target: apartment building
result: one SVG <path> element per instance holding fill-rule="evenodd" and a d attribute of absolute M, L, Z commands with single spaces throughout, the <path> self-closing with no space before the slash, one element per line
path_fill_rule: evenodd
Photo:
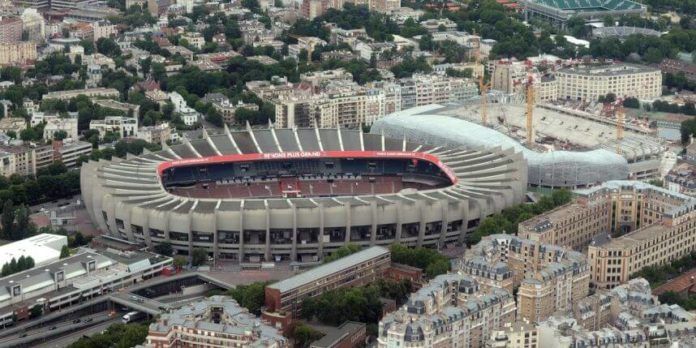
<path fill-rule="evenodd" d="M 36 44 L 32 42 L 19 42 L 15 43 L 0 43 L 0 65 L 21 64 L 30 61 L 35 61 L 37 58 L 37 53 Z"/>
<path fill-rule="evenodd" d="M 101 120 L 90 120 L 89 130 L 98 130 L 100 139 L 101 139 L 108 133 L 113 133 L 118 134 L 120 138 L 136 136 L 138 129 L 138 121 L 136 117 L 113 116 L 108 116 Z"/>
<path fill-rule="evenodd" d="M 19 137 L 19 133 L 23 130 L 27 128 L 27 123 L 25 119 L 21 117 L 3 117 L 0 121 L 0 133 L 4 134 L 8 134 L 9 131 L 15 134 L 17 139 Z"/>
<path fill-rule="evenodd" d="M 162 144 L 166 144 L 167 140 L 172 140 L 172 130 L 169 123 L 163 123 L 155 126 L 151 126 L 141 127 L 137 130 L 137 137 L 144 140 L 149 143 Z"/>
<path fill-rule="evenodd" d="M 462 274 L 444 274 L 436 277 L 426 285 L 410 296 L 406 304 L 397 310 L 384 316 L 379 324 L 379 333 L 376 346 L 380 348 L 393 347 L 483 347 L 494 332 L 503 328 L 506 323 L 515 322 L 515 303 L 512 294 L 502 289 L 494 288 L 487 292 L 481 291 L 478 282 L 472 277 Z"/>
<path fill-rule="evenodd" d="M 640 99 L 653 99 L 662 95 L 662 76 L 659 68 L 627 64 L 617 64 L 606 66 L 585 66 L 563 69 L 556 72 L 556 78 L 558 85 L 558 97 L 562 99 L 571 99 L 595 101 L 601 96 L 612 93 L 619 97 L 634 97 Z"/>
<path fill-rule="evenodd" d="M 80 95 L 84 95 L 91 98 L 111 98 L 118 99 L 120 95 L 119 91 L 113 88 L 106 88 L 99 87 L 95 88 L 90 88 L 74 90 L 67 90 L 61 91 L 49 92 L 43 96 L 43 99 L 56 99 L 63 100 L 67 101 Z"/>
<path fill-rule="evenodd" d="M 226 296 L 211 296 L 164 314 L 155 322 L 150 324 L 145 346 L 149 348 L 204 347 L 250 347 L 283 348 L 290 347 L 289 341 L 277 329 L 262 322 L 245 308 L 241 307 L 234 299 Z"/>
<path fill-rule="evenodd" d="M 537 327 L 525 321 L 518 321 L 513 323 L 506 323 L 504 327 L 498 330 L 494 330 L 489 340 L 486 345 L 487 348 L 538 348 L 540 347 Z"/>
<path fill-rule="evenodd" d="M 635 273 L 648 266 L 663 265 L 690 253 L 696 246 L 696 226 L 694 222 L 696 200 L 686 195 L 636 181 L 609 181 L 600 186 L 578 191 L 578 198 L 573 202 L 520 224 L 519 236 L 578 249 L 588 248 L 588 260 L 593 283 L 599 288 L 610 289 L 625 282 Z"/>
<path fill-rule="evenodd" d="M 433 74 L 415 74 L 410 78 L 405 78 L 398 81 L 401 87 L 401 107 L 404 109 L 436 103 L 441 103 L 465 100 L 478 95 L 478 88 L 473 79 L 455 78 Z"/>
<path fill-rule="evenodd" d="M 77 166 L 78 159 L 82 156 L 89 156 L 92 152 L 92 143 L 81 141 L 54 141 L 52 142 L 54 153 L 54 160 L 60 160 L 67 168 L 73 168 Z"/>
<path fill-rule="evenodd" d="M 0 44 L 11 44 L 20 42 L 22 38 L 22 26 L 23 26 L 21 18 L 18 17 L 0 16 Z"/>
<path fill-rule="evenodd" d="M 610 230 L 612 225 L 612 201 L 596 195 L 592 196 L 580 196 L 570 203 L 525 221 L 518 225 L 518 237 L 533 240 L 542 243 L 565 247 L 575 250 L 582 250 L 587 247 L 595 236 Z"/>
<path fill-rule="evenodd" d="M 545 319 L 555 312 L 570 310 L 575 302 L 587 296 L 589 289 L 590 274 L 586 258 L 583 254 L 557 246 L 505 234 L 498 234 L 485 237 L 468 252 L 460 263 L 460 271 L 476 279 L 479 284 L 484 284 L 488 288 L 502 288 L 512 293 L 512 289 L 518 288 L 517 299 L 518 310 L 517 314 L 519 319 L 531 322 L 538 322 Z"/>
<path fill-rule="evenodd" d="M 48 140 L 54 139 L 55 134 L 60 131 L 65 132 L 66 136 L 65 139 L 78 140 L 78 122 L 77 118 L 63 118 L 56 116 L 51 117 L 44 117 L 44 122 L 47 122 L 44 126 L 43 139 Z"/>
<path fill-rule="evenodd" d="M 300 89 L 296 89 L 291 96 L 282 96 L 273 102 L 276 112 L 276 124 L 280 127 L 314 127 L 343 127 L 356 128 L 364 124 L 371 124 L 388 113 L 401 110 L 400 96 L 400 88 L 396 84 L 385 82 L 360 86 L 351 81 L 336 80 L 327 84 L 320 93 L 316 94 Z"/>
<path fill-rule="evenodd" d="M 0 145 L 0 162 L 1 160 L 0 171 L 1 175 L 6 176 L 16 174 L 24 176 L 35 175 L 37 170 L 45 167 L 53 163 L 54 159 L 53 152 L 51 146 L 28 146 Z"/>
<path fill-rule="evenodd" d="M 203 99 L 204 102 L 211 103 L 216 111 L 218 111 L 226 124 L 239 124 L 235 116 L 238 109 L 246 109 L 252 111 L 258 111 L 259 109 L 258 105 L 253 103 L 245 103 L 240 100 L 235 104 L 230 101 L 226 96 L 220 93 L 207 93 Z"/>
<path fill-rule="evenodd" d="M 93 39 L 95 42 L 102 38 L 110 38 L 117 35 L 118 31 L 116 26 L 107 20 L 103 20 L 92 23 L 93 31 Z"/>
<path fill-rule="evenodd" d="M 604 293 L 596 293 L 578 301 L 573 304 L 573 317 L 576 319 L 577 323 L 585 329 L 591 331 L 599 330 L 604 327 L 610 322 L 612 314 L 612 297 L 611 297 Z"/>
<path fill-rule="evenodd" d="M 390 251 L 382 247 L 375 246 L 360 251 L 332 262 L 327 263 L 295 276 L 266 286 L 265 291 L 265 297 L 266 313 L 286 313 L 296 317 L 299 313 L 302 302 L 305 298 L 317 296 L 326 291 L 342 288 L 364 285 L 379 279 L 391 263 Z"/>
<path fill-rule="evenodd" d="M 175 92 L 171 92 L 169 95 L 170 101 L 173 103 L 175 112 L 178 113 L 185 125 L 191 126 L 198 122 L 200 118 L 200 114 L 194 109 L 188 106 L 186 101 L 179 93 Z"/>

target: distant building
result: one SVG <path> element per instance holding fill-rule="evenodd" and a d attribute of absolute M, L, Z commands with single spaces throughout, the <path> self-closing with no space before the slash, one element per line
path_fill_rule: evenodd
<path fill-rule="evenodd" d="M 43 119 L 45 121 L 43 137 L 46 140 L 50 140 L 54 138 L 56 132 L 62 131 L 66 133 L 66 139 L 73 140 L 78 140 L 78 122 L 77 118 L 48 117 Z"/>
<path fill-rule="evenodd" d="M 177 92 L 173 92 L 169 94 L 170 99 L 174 106 L 174 111 L 179 114 L 183 121 L 186 126 L 191 126 L 199 122 L 200 115 L 197 111 L 190 107 L 188 105 L 184 98 Z"/>
<path fill-rule="evenodd" d="M 138 121 L 136 117 L 112 116 L 108 116 L 101 120 L 91 120 L 90 122 L 89 129 L 98 131 L 100 139 L 104 137 L 107 133 L 115 133 L 121 138 L 131 137 L 136 136 L 138 129 Z"/>
<path fill-rule="evenodd" d="M 77 166 L 78 159 L 82 156 L 89 156 L 92 152 L 92 143 L 81 141 L 73 141 L 63 142 L 53 140 L 54 158 L 60 161 L 68 168 L 73 168 Z"/>
<path fill-rule="evenodd" d="M 213 107 L 220 113 L 223 119 L 226 124 L 237 124 L 239 123 L 235 117 L 237 110 L 241 108 L 253 111 L 258 111 L 259 109 L 258 105 L 253 103 L 245 103 L 240 100 L 237 104 L 232 103 L 227 97 L 219 93 L 209 93 L 202 99 L 206 102 L 212 103 Z"/>
<path fill-rule="evenodd" d="M 486 348 L 541 348 L 538 333 L 536 326 L 524 321 L 519 321 L 515 322 L 507 323 L 503 327 L 497 330 L 493 330 L 489 340 L 486 345 Z"/>
<path fill-rule="evenodd" d="M 258 318 L 239 305 L 234 299 L 224 296 L 212 296 L 185 306 L 168 313 L 162 314 L 158 320 L 150 325 L 145 347 L 160 348 L 172 348 L 181 347 L 184 342 L 195 342 L 195 347 L 249 347 L 282 348 L 290 347 L 288 340 L 276 329 L 264 323 Z"/>
<path fill-rule="evenodd" d="M 593 67 L 588 66 L 582 67 L 563 69 L 556 72 L 556 78 L 558 85 L 558 97 L 562 99 L 569 99 L 591 101 L 595 101 L 601 96 L 612 93 L 621 98 L 634 97 L 640 99 L 653 99 L 662 95 L 662 75 L 660 69 L 644 66 L 625 64 L 616 65 Z"/>
<path fill-rule="evenodd" d="M 21 131 L 27 128 L 27 123 L 25 119 L 21 117 L 3 117 L 0 121 L 0 133 L 5 134 L 9 132 L 13 132 L 18 140 Z"/>
<path fill-rule="evenodd" d="M 151 126 L 141 127 L 137 130 L 137 137 L 144 140 L 149 143 L 161 144 L 165 144 L 168 140 L 172 140 L 172 130 L 169 123 L 163 123 L 155 126 Z"/>
<path fill-rule="evenodd" d="M 92 24 L 93 28 L 93 39 L 95 42 L 102 38 L 110 38 L 116 35 L 118 32 L 115 25 L 106 20 L 98 21 Z"/>
<path fill-rule="evenodd" d="M 22 39 L 22 28 L 23 24 L 21 18 L 17 17 L 6 17 L 0 16 L 0 44 L 12 44 L 20 42 Z"/>
<path fill-rule="evenodd" d="M 37 53 L 36 44 L 32 42 L 19 42 L 17 43 L 10 43 L 6 44 L 0 43 L 0 65 L 19 64 L 37 60 Z"/>
<path fill-rule="evenodd" d="M 96 88 L 92 88 L 72 90 L 57 91 L 53 92 L 49 92 L 43 96 L 43 99 L 50 99 L 69 100 L 76 97 L 80 95 L 84 95 L 91 98 L 112 98 L 117 99 L 120 95 L 119 91 L 113 88 L 105 88 L 100 87 Z"/>

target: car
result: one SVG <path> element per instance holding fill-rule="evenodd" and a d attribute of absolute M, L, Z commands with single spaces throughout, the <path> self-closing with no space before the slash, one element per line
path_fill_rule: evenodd
<path fill-rule="evenodd" d="M 56 326 L 52 326 L 49 330 L 55 330 L 58 328 Z"/>
<path fill-rule="evenodd" d="M 19 338 L 22 338 L 27 337 L 27 333 L 23 333 L 19 335 Z"/>
<path fill-rule="evenodd" d="M 88 318 L 84 321 L 88 323 L 93 321 L 93 318 Z"/>
<path fill-rule="evenodd" d="M 80 323 L 81 321 L 81 319 L 79 318 L 77 319 L 75 319 L 71 322 L 74 323 Z"/>

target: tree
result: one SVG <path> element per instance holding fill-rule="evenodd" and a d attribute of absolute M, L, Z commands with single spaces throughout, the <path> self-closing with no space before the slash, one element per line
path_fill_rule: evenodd
<path fill-rule="evenodd" d="M 99 38 L 96 43 L 96 47 L 98 52 L 105 55 L 113 58 L 121 55 L 121 51 L 117 43 L 113 39 L 109 38 Z"/>
<path fill-rule="evenodd" d="M 303 323 L 298 323 L 294 328 L 291 335 L 294 340 L 297 347 L 304 348 L 309 347 L 310 344 L 324 336 L 324 334 Z"/>
<path fill-rule="evenodd" d="M 61 141 L 65 139 L 68 135 L 66 131 L 64 130 L 59 130 L 55 132 L 54 131 L 53 138 L 54 140 Z"/>
<path fill-rule="evenodd" d="M 191 262 L 193 266 L 198 266 L 203 265 L 207 262 L 208 258 L 208 254 L 207 250 L 200 248 L 194 248 L 192 252 L 192 260 Z"/>
<path fill-rule="evenodd" d="M 66 245 L 65 245 L 61 248 L 60 259 L 62 259 L 70 256 L 70 250 L 68 246 Z"/>
<path fill-rule="evenodd" d="M 30 318 L 36 318 L 42 315 L 43 313 L 43 308 L 41 305 L 37 304 L 33 306 L 30 311 Z"/>
<path fill-rule="evenodd" d="M 15 211 L 14 206 L 12 200 L 7 199 L 3 205 L 2 214 L 0 217 L 0 223 L 2 226 L 2 233 L 6 239 L 11 239 L 14 235 L 13 225 L 15 218 Z"/>
<path fill-rule="evenodd" d="M 323 263 L 328 263 L 349 255 L 361 250 L 360 246 L 355 244 L 349 243 L 339 248 L 328 256 L 324 257 Z"/>
<path fill-rule="evenodd" d="M 247 308 L 252 313 L 259 315 L 264 304 L 265 298 L 265 286 L 269 283 L 259 282 L 255 282 L 248 285 L 240 285 L 228 291 L 228 295 L 235 299 L 241 306 Z"/>
<path fill-rule="evenodd" d="M 173 252 L 173 249 L 171 244 L 167 242 L 163 242 L 156 245 L 155 244 L 154 251 L 157 253 L 166 256 L 172 256 Z"/>
<path fill-rule="evenodd" d="M 173 263 L 177 268 L 181 268 L 188 264 L 188 262 L 186 258 L 182 256 L 175 256 L 173 262 Z"/>

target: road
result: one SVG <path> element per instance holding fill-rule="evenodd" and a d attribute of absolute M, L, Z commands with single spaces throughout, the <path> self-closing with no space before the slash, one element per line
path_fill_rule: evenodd
<path fill-rule="evenodd" d="M 112 325 L 121 322 L 121 316 L 117 316 L 110 320 L 91 327 L 85 328 L 85 329 L 61 336 L 61 337 L 52 339 L 51 341 L 37 346 L 43 348 L 61 348 L 66 347 L 71 344 L 75 342 L 83 336 L 91 336 L 99 333 L 107 328 Z"/>
<path fill-rule="evenodd" d="M 82 331 L 97 326 L 101 326 L 102 323 L 109 322 L 116 320 L 116 322 L 120 321 L 120 315 L 115 315 L 114 317 L 110 317 L 106 311 L 95 315 L 85 316 L 80 323 L 73 323 L 72 319 L 50 325 L 50 326 L 23 331 L 27 336 L 21 337 L 17 334 L 5 337 L 0 340 L 0 346 L 11 346 L 32 341 L 34 339 L 44 336 L 60 335 L 61 339 L 69 335 L 67 332 L 81 325 L 91 325 L 80 331 Z M 86 323 L 88 319 L 91 319 L 90 324 Z M 54 327 L 56 329 L 50 329 Z M 60 332 L 66 332 L 63 334 Z"/>

